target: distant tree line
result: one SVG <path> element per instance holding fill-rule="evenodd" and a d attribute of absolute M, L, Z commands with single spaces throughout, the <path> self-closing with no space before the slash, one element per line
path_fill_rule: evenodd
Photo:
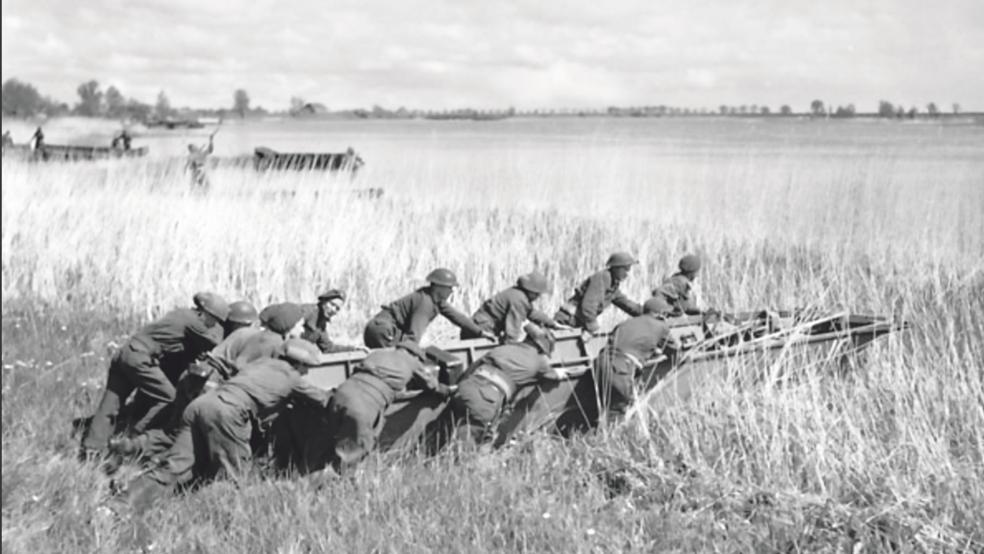
<path fill-rule="evenodd" d="M 207 109 L 173 108 L 165 91 L 160 91 L 153 106 L 133 98 L 128 98 L 114 85 L 103 90 L 97 80 L 91 80 L 81 83 L 77 88 L 78 101 L 72 106 L 43 95 L 31 84 L 12 78 L 2 84 L 2 111 L 5 116 L 23 117 L 72 115 L 143 121 L 160 120 L 192 116 L 224 116 L 229 109 Z M 264 115 L 269 113 L 261 107 L 251 108 L 248 93 L 243 89 L 238 89 L 234 92 L 231 112 L 241 117 Z"/>
<path fill-rule="evenodd" d="M 234 90 L 231 109 L 173 109 L 165 91 L 160 91 L 153 106 L 125 96 L 115 85 L 103 90 L 96 80 L 83 81 L 77 88 L 78 102 L 72 106 L 43 95 L 31 84 L 12 78 L 2 84 L 2 109 L 4 115 L 19 117 L 74 115 L 148 121 L 201 116 L 222 117 L 229 114 L 244 118 L 269 114 L 261 105 L 253 108 L 248 92 L 242 88 Z M 605 109 L 535 109 L 522 111 L 512 107 L 497 110 L 465 108 L 442 110 L 414 110 L 403 107 L 393 110 L 376 105 L 369 109 L 342 110 L 331 112 L 322 104 L 309 102 L 300 97 L 292 97 L 285 114 L 299 117 L 315 115 L 368 119 L 459 119 L 490 120 L 517 116 L 532 117 L 606 116 L 625 117 L 675 117 L 706 116 L 765 117 L 797 115 L 789 105 L 783 105 L 775 112 L 767 106 L 755 104 L 729 105 L 722 104 L 715 109 L 671 106 L 665 105 L 620 107 L 612 105 Z M 875 114 L 859 114 L 853 104 L 841 105 L 826 105 L 821 99 L 814 99 L 806 114 L 814 118 L 851 118 L 860 116 L 890 118 L 943 117 L 943 111 L 933 102 L 927 103 L 924 114 L 916 106 L 907 107 L 884 100 L 880 100 Z M 951 104 L 952 115 L 961 113 L 960 104 Z"/>

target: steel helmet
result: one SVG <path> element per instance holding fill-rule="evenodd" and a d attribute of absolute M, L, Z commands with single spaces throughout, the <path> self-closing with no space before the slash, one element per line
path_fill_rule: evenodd
<path fill-rule="evenodd" d="M 632 266 L 638 262 L 629 252 L 614 252 L 608 259 L 606 263 L 607 268 Z"/>
<path fill-rule="evenodd" d="M 655 296 L 646 301 L 643 306 L 644 313 L 667 314 L 672 313 L 674 310 L 673 306 L 661 295 Z"/>
<path fill-rule="evenodd" d="M 528 324 L 523 328 L 527 335 L 526 342 L 532 344 L 543 354 L 549 357 L 553 353 L 556 341 L 554 335 L 548 330 L 542 328 L 534 324 Z"/>
<path fill-rule="evenodd" d="M 427 282 L 432 285 L 439 285 L 449 287 L 458 287 L 459 284 L 455 274 L 451 270 L 444 268 L 438 268 L 429 273 L 426 278 Z"/>
<path fill-rule="evenodd" d="M 258 313 L 255 307 L 249 301 L 239 301 L 230 303 L 227 321 L 244 325 L 250 325 L 258 320 Z"/>
<path fill-rule="evenodd" d="M 226 321 L 229 314 L 229 305 L 222 297 L 217 294 L 210 292 L 198 292 L 193 297 L 193 302 L 196 307 L 202 311 L 211 315 L 220 321 Z"/>
<path fill-rule="evenodd" d="M 681 272 L 690 273 L 696 273 L 701 268 L 701 262 L 699 257 L 693 254 L 689 254 L 680 259 L 678 266 Z"/>
<path fill-rule="evenodd" d="M 344 302 L 346 298 L 345 292 L 339 289 L 332 288 L 328 288 L 319 294 L 317 298 L 319 302 L 322 301 L 328 301 L 334 299 L 339 299 Z"/>
<path fill-rule="evenodd" d="M 519 277 L 517 282 L 517 286 L 522 289 L 529 292 L 539 294 L 546 294 L 550 292 L 549 284 L 545 276 L 536 270 L 530 273 Z"/>

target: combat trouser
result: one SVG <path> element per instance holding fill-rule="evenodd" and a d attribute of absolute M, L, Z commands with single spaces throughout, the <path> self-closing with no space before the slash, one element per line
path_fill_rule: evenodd
<path fill-rule="evenodd" d="M 356 373 L 339 387 L 332 397 L 328 407 L 328 426 L 332 435 L 332 464 L 339 473 L 352 468 L 368 455 L 375 448 L 385 420 L 385 411 L 393 397 L 393 391 L 380 379 L 367 373 Z"/>
<path fill-rule="evenodd" d="M 595 381 L 601 409 L 617 417 L 624 415 L 626 410 L 635 398 L 635 387 L 634 380 L 636 370 L 640 368 L 641 364 L 635 357 L 623 352 L 606 347 L 599 354 L 595 362 Z"/>
<path fill-rule="evenodd" d="M 82 440 L 83 450 L 101 451 L 106 449 L 122 404 L 135 388 L 146 401 L 146 409 L 142 416 L 133 426 L 132 431 L 139 434 L 156 422 L 166 420 L 171 405 L 176 397 L 176 389 L 159 366 L 159 357 L 149 352 L 146 346 L 139 342 L 131 340 L 115 355 L 110 365 L 106 388 L 100 403 Z"/>
<path fill-rule="evenodd" d="M 482 444 L 493 440 L 499 419 L 510 398 L 511 390 L 508 380 L 495 368 L 483 365 L 459 383 L 458 387 L 450 401 L 450 407 L 455 420 L 457 436 L 460 441 Z"/>
<path fill-rule="evenodd" d="M 383 311 L 378 314 L 371 320 L 366 325 L 363 339 L 366 346 L 371 349 L 391 347 L 402 340 L 402 334 L 395 322 L 387 312 Z"/>

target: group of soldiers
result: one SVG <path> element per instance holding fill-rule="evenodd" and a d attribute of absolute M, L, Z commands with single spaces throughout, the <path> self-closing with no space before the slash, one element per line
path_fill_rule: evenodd
<path fill-rule="evenodd" d="M 401 392 L 415 388 L 448 399 L 457 439 L 488 443 L 500 416 L 521 389 L 543 381 L 581 377 L 549 363 L 556 342 L 552 330 L 577 328 L 585 339 L 600 333 L 598 318 L 612 303 L 632 317 L 616 327 L 594 364 L 594 378 L 606 395 L 601 402 L 614 417 L 622 414 L 635 396 L 633 374 L 647 362 L 658 358 L 672 340 L 666 318 L 679 314 L 699 313 L 692 286 L 701 264 L 695 255 L 681 258 L 678 271 L 652 290 L 652 298 L 639 305 L 619 290 L 637 260 L 627 252 L 611 254 L 605 267 L 585 279 L 552 318 L 534 307 L 538 298 L 552 290 L 546 277 L 537 271 L 519 277 L 515 285 L 487 299 L 470 318 L 449 303 L 459 283 L 453 271 L 441 268 L 428 273 L 426 285 L 382 307 L 364 327 L 364 346 L 338 344 L 328 335 L 328 323 L 344 307 L 345 291 L 325 289 L 314 304 L 277 303 L 258 311 L 247 301 L 228 302 L 213 292 L 194 294 L 192 308 L 178 308 L 138 330 L 112 357 L 105 392 L 81 440 L 81 456 L 86 459 L 143 459 L 150 466 L 130 489 L 133 505 L 143 508 L 175 487 L 211 480 L 221 474 L 237 477 L 251 464 L 259 424 L 277 416 L 288 404 L 307 403 L 324 413 L 325 470 L 344 474 L 376 448 L 387 410 Z M 438 313 L 458 327 L 462 338 L 485 338 L 499 344 L 469 368 L 455 386 L 439 382 L 419 342 Z M 302 378 L 308 368 L 321 365 L 329 353 L 360 349 L 367 353 L 348 378 L 333 392 L 321 389 Z"/>

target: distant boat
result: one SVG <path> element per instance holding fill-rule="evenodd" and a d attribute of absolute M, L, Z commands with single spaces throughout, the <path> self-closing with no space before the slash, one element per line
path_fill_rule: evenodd
<path fill-rule="evenodd" d="M 204 127 L 206 125 L 199 119 L 180 119 L 167 118 L 163 119 L 153 119 L 147 120 L 144 124 L 147 128 L 159 127 L 163 127 L 170 130 L 181 128 L 195 129 Z"/>
<path fill-rule="evenodd" d="M 92 146 L 56 145 L 45 144 L 38 149 L 33 149 L 28 145 L 19 145 L 9 145 L 5 147 L 3 152 L 4 156 L 14 155 L 31 160 L 48 161 L 71 161 L 128 158 L 136 158 L 146 156 L 150 149 L 145 146 L 126 150 L 117 148 Z"/>
<path fill-rule="evenodd" d="M 214 163 L 219 166 L 250 167 L 258 171 L 310 171 L 349 172 L 354 175 L 366 162 L 353 150 L 340 153 L 314 153 L 278 152 L 266 147 L 256 147 L 253 156 L 240 156 L 228 158 L 217 158 Z"/>

